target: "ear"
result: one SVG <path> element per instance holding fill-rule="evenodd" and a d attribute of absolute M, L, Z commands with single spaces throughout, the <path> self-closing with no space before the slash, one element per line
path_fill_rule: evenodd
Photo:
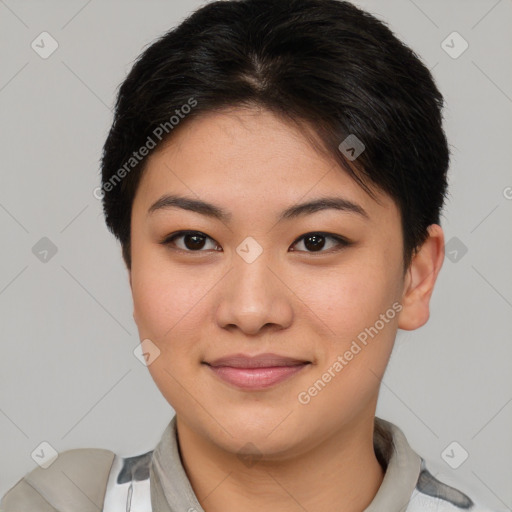
<path fill-rule="evenodd" d="M 132 280 L 131 268 L 127 268 L 128 275 L 129 279 L 130 288 L 132 291 L 132 295 L 133 293 Z M 137 322 L 135 311 L 135 306 L 132 313 L 134 320 L 136 324 Z"/>
<path fill-rule="evenodd" d="M 429 304 L 436 280 L 444 260 L 444 234 L 442 229 L 438 224 L 433 224 L 428 227 L 429 235 L 427 239 L 413 258 L 404 281 L 404 289 L 401 302 L 403 307 L 398 318 L 398 327 L 404 330 L 414 330 L 425 324 L 429 318 Z"/>

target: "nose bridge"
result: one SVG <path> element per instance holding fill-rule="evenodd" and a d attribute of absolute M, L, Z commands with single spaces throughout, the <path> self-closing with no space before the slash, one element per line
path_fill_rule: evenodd
<path fill-rule="evenodd" d="M 273 268 L 274 264 L 270 252 L 265 251 L 254 239 L 246 239 L 238 247 L 233 257 L 232 268 L 222 293 L 217 311 L 217 320 L 220 326 L 235 325 L 248 333 L 254 333 L 267 324 L 275 324 L 282 328 L 287 326 L 291 319 L 291 306 L 286 288 L 275 275 L 279 272 Z"/>
<path fill-rule="evenodd" d="M 272 273 L 269 268 L 272 264 L 269 252 L 262 254 L 253 260 L 249 261 L 237 254 L 234 258 L 233 265 L 234 269 L 233 282 L 235 294 L 244 299 L 257 298 L 261 301 L 268 301 L 273 294 L 273 283 L 271 283 Z"/>

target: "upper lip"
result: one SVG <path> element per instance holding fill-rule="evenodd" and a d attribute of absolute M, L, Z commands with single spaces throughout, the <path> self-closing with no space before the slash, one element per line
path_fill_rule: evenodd
<path fill-rule="evenodd" d="M 302 364 L 309 363 L 309 361 L 280 355 L 271 353 L 267 353 L 254 356 L 242 354 L 234 354 L 222 357 L 205 363 L 213 367 L 226 366 L 240 368 L 259 368 L 272 367 L 295 366 Z"/>

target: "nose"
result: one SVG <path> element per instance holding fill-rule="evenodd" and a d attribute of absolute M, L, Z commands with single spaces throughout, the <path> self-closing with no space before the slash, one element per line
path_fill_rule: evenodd
<path fill-rule="evenodd" d="M 293 319 L 292 292 L 280 276 L 279 268 L 262 254 L 250 264 L 236 254 L 233 260 L 231 271 L 224 278 L 218 297 L 219 301 L 216 313 L 217 324 L 222 328 L 230 330 L 240 329 L 244 334 L 253 336 L 258 334 L 263 330 L 280 330 L 289 327 Z"/>

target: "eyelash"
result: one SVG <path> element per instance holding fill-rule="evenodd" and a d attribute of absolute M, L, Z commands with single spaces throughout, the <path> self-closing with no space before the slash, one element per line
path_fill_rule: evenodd
<path fill-rule="evenodd" d="M 319 235 L 325 238 L 329 238 L 336 241 L 338 244 L 338 248 L 328 250 L 312 251 L 292 251 L 295 252 L 303 252 L 314 255 L 315 254 L 329 253 L 336 252 L 344 248 L 351 246 L 353 243 L 338 235 L 319 231 L 317 232 L 308 232 L 297 239 L 293 242 L 292 246 L 312 235 Z M 214 241 L 211 237 L 199 231 L 180 231 L 167 236 L 159 242 L 162 245 L 167 246 L 171 246 L 176 239 L 189 235 L 199 235 L 200 237 L 204 237 Z M 207 252 L 201 249 L 194 251 L 193 250 L 171 247 L 172 249 L 187 253 L 194 253 Z"/>

